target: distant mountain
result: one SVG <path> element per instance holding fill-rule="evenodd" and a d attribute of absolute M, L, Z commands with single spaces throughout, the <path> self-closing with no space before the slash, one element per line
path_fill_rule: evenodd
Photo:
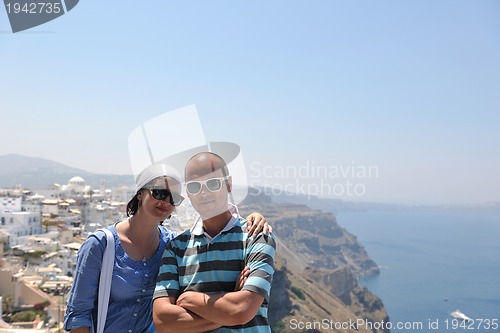
<path fill-rule="evenodd" d="M 292 195 L 284 193 L 280 194 L 271 194 L 273 202 L 280 203 L 285 203 L 304 204 L 311 208 L 335 213 L 336 214 L 340 212 L 355 211 L 382 210 L 399 210 L 412 208 L 413 206 L 398 204 L 373 203 L 369 202 L 348 201 L 331 198 L 322 198 L 312 195 L 296 194 Z M 261 191 L 265 191 L 261 189 Z"/>
<path fill-rule="evenodd" d="M 273 202 L 278 203 L 285 203 L 302 204 L 314 209 L 318 209 L 327 212 L 331 212 L 335 214 L 342 212 L 371 211 L 377 210 L 404 211 L 445 211 L 449 210 L 458 211 L 500 211 L 500 202 L 488 202 L 472 204 L 447 204 L 425 205 L 397 204 L 354 201 L 347 201 L 331 198 L 322 198 L 312 195 L 297 194 L 291 195 L 287 193 L 274 194 L 272 189 L 256 188 L 249 193 L 268 193 Z"/>
<path fill-rule="evenodd" d="M 67 184 L 70 179 L 76 176 L 82 177 L 86 182 L 86 184 L 94 188 L 98 188 L 102 179 L 106 179 L 106 186 L 111 187 L 123 185 L 133 184 L 133 179 L 132 175 L 94 174 L 81 169 L 70 167 L 54 161 L 37 157 L 30 157 L 16 154 L 0 155 L 0 187 L 12 187 L 21 186 L 33 190 L 40 189 L 44 189 L 55 183 L 60 184 Z"/>
<path fill-rule="evenodd" d="M 0 156 L 0 175 L 6 175 L 14 173 L 40 169 L 51 169 L 55 171 L 66 172 L 80 173 L 85 172 L 84 170 L 70 167 L 54 161 L 42 158 L 36 157 L 30 157 L 22 155 L 16 154 L 9 154 L 7 155 Z"/>

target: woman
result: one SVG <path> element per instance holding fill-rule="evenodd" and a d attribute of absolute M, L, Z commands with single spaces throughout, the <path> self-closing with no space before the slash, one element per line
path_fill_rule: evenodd
<path fill-rule="evenodd" d="M 115 257 L 108 310 L 104 332 L 155 332 L 152 320 L 152 297 L 162 255 L 168 242 L 177 234 L 157 224 L 168 218 L 184 199 L 181 195 L 182 185 L 181 179 L 175 170 L 163 164 L 155 164 L 143 171 L 137 178 L 135 195 L 127 205 L 127 218 L 107 228 L 114 234 L 115 246 Z M 90 333 L 90 326 L 96 326 L 95 319 L 97 316 L 97 305 L 98 287 L 103 255 L 106 245 L 106 235 L 102 232 L 96 232 L 88 237 L 79 250 L 74 280 L 67 306 L 64 322 L 64 329 L 73 333 Z M 247 217 L 249 224 L 253 223 L 249 233 L 266 232 L 270 228 L 262 215 L 255 213 Z M 237 286 L 242 285 L 248 271 L 244 270 L 240 276 Z"/>

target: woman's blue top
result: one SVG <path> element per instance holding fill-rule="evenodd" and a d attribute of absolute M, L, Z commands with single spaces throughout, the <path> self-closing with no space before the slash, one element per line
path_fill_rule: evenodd
<path fill-rule="evenodd" d="M 107 227 L 113 233 L 115 242 L 115 256 L 109 304 L 104 332 L 127 332 L 131 333 L 148 332 L 154 332 L 154 327 L 152 321 L 152 296 L 154 291 L 161 258 L 166 245 L 178 234 L 160 226 L 160 243 L 156 255 L 144 261 L 137 261 L 129 257 L 125 252 L 116 231 L 115 225 Z M 96 325 L 97 304 L 99 281 L 103 255 L 106 245 L 106 236 L 104 232 L 95 232 L 88 237 L 79 250 L 75 274 L 70 296 L 68 300 L 64 321 L 64 329 L 68 331 L 79 327 Z"/>

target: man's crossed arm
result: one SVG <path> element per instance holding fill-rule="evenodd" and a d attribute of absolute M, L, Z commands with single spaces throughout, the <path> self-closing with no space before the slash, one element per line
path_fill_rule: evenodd
<path fill-rule="evenodd" d="M 155 299 L 153 305 L 153 318 L 157 332 L 159 333 L 180 332 L 178 331 L 195 333 L 203 332 L 215 329 L 221 326 L 233 326 L 247 323 L 255 316 L 264 299 L 263 296 L 248 290 L 235 291 L 235 292 L 212 294 L 190 291 L 185 292 L 176 299 L 172 297 L 163 297 Z"/>

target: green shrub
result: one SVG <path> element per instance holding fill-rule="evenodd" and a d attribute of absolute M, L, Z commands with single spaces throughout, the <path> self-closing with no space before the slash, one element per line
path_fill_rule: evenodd
<path fill-rule="evenodd" d="M 27 311 L 22 311 L 14 314 L 11 318 L 11 322 L 30 322 L 35 320 L 36 316 L 36 315 L 40 315 L 41 320 L 45 320 L 47 316 L 45 312 L 41 311 L 34 310 L 31 310 Z"/>
<path fill-rule="evenodd" d="M 285 325 L 283 321 L 277 321 L 271 328 L 271 332 L 274 333 L 284 333 L 285 331 Z"/>
<path fill-rule="evenodd" d="M 305 300 L 305 296 L 303 292 L 300 288 L 293 286 L 291 288 L 292 291 L 299 299 L 304 300 Z"/>

